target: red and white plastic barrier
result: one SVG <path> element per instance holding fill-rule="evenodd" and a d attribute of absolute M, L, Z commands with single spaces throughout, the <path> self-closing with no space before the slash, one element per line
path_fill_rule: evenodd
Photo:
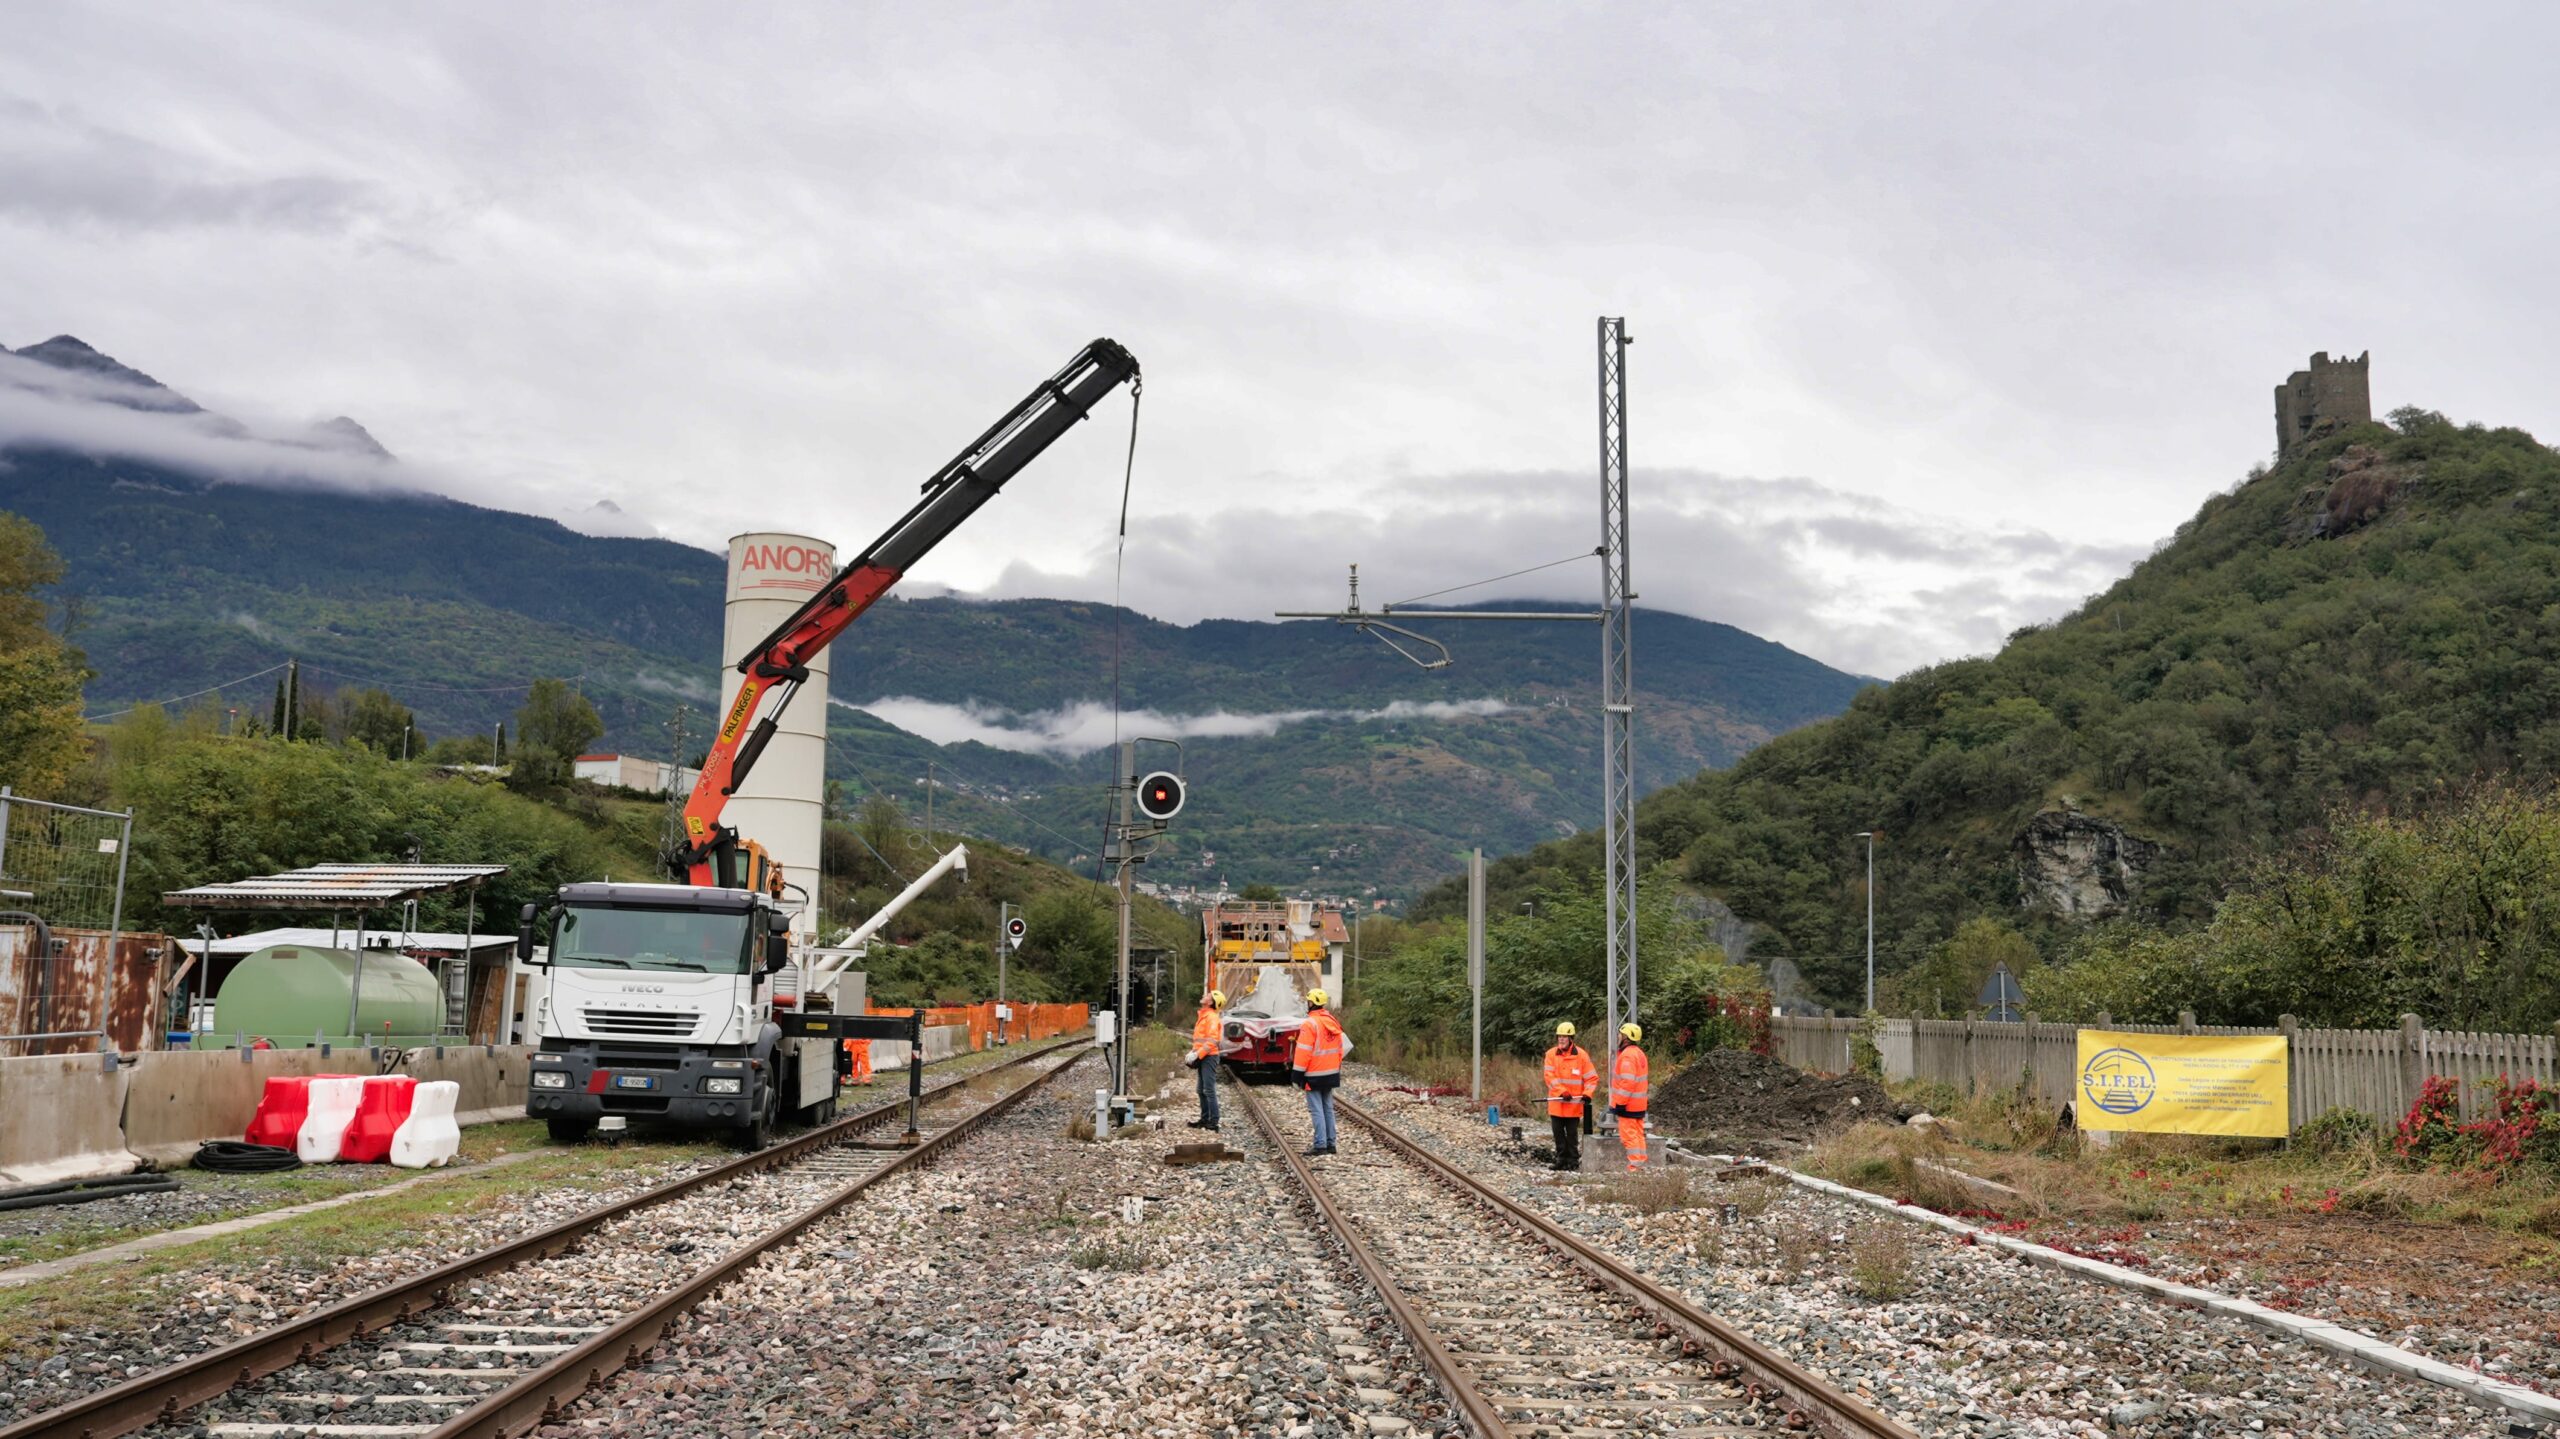
<path fill-rule="evenodd" d="M 391 1163 L 400 1167 L 421 1168 L 448 1164 L 459 1151 L 459 1128 L 455 1116 L 462 1086 L 451 1080 L 422 1082 L 408 1075 L 269 1077 L 245 1138 L 251 1143 L 291 1149 L 306 1163 Z"/>
<path fill-rule="evenodd" d="M 449 1163 L 459 1151 L 459 1127 L 455 1117 L 461 1086 L 455 1081 L 430 1081 L 415 1084 L 413 1100 L 408 1117 L 397 1129 L 390 1146 L 389 1159 L 395 1166 L 407 1168 L 435 1167 Z"/>

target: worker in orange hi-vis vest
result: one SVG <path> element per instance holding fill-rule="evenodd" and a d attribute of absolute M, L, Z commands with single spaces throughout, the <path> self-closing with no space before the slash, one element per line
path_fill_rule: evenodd
<path fill-rule="evenodd" d="M 1221 1011 L 1226 1001 L 1222 991 L 1211 990 L 1203 999 L 1196 1015 L 1191 1047 L 1186 1062 L 1195 1069 L 1199 1115 L 1189 1126 L 1216 1132 L 1221 1127 L 1217 1090 L 1220 1049 Z"/>
<path fill-rule="evenodd" d="M 1303 1153 L 1310 1158 L 1336 1154 L 1334 1093 L 1349 1043 L 1338 1020 L 1328 1011 L 1328 993 L 1319 987 L 1307 992 L 1308 1015 L 1296 1033 L 1292 1062 L 1293 1079 L 1304 1088 L 1310 1113 L 1313 1143 Z"/>
<path fill-rule="evenodd" d="M 851 1071 L 848 1083 L 869 1085 L 872 1081 L 873 1071 L 871 1053 L 871 1041 L 864 1039 L 848 1039 L 843 1041 L 843 1047 L 851 1060 Z"/>
<path fill-rule="evenodd" d="M 1622 1025 L 1612 1068 L 1610 1113 L 1616 1117 L 1618 1132 L 1630 1171 L 1643 1165 L 1648 1158 L 1645 1119 L 1649 1103 L 1649 1061 L 1641 1046 L 1641 1026 L 1631 1022 Z"/>
<path fill-rule="evenodd" d="M 1560 1172 L 1580 1170 L 1580 1137 L 1592 1129 L 1591 1100 L 1598 1090 L 1599 1075 L 1590 1055 L 1575 1042 L 1576 1027 L 1567 1020 L 1556 1025 L 1556 1045 L 1545 1053 L 1543 1070 L 1555 1157 L 1553 1167 Z"/>

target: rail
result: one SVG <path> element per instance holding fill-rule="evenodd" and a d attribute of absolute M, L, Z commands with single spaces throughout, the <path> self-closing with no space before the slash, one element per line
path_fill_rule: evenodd
<path fill-rule="evenodd" d="M 1655 1316 L 1663 1338 L 1676 1328 L 1718 1360 L 1770 1386 L 1794 1408 L 1789 1422 L 1804 1424 L 1835 1439 L 1921 1439 L 1917 1432 L 1873 1409 L 1779 1353 L 1617 1260 L 1612 1256 L 1445 1161 L 1337 1091 L 1336 1108 L 1398 1154 L 1415 1162 L 1444 1186 L 1493 1210 Z"/>
<path fill-rule="evenodd" d="M 432 1431 L 427 1439 L 504 1439 L 525 1434 L 558 1417 L 562 1408 L 648 1352 L 669 1325 L 771 1251 L 786 1244 L 881 1180 L 919 1168 L 963 1137 L 1011 1109 L 1078 1061 L 1071 1059 L 1030 1080 L 983 1109 L 946 1128 L 878 1170 L 851 1181 L 755 1241 L 736 1250 L 683 1285 L 664 1292 L 593 1337 Z M 995 1067 L 1000 1070 L 1073 1045 L 1057 1045 Z"/>
<path fill-rule="evenodd" d="M 1512 1431 L 1466 1370 L 1437 1338 L 1414 1305 L 1313 1175 L 1305 1159 L 1291 1147 L 1292 1142 L 1263 1111 L 1250 1086 L 1237 1086 L 1235 1091 L 1251 1119 L 1282 1160 L 1305 1195 L 1341 1243 L 1441 1389 L 1464 1416 L 1479 1439 L 1511 1439 Z"/>
<path fill-rule="evenodd" d="M 1833 1439 L 1919 1439 L 1917 1432 L 1868 1406 L 1772 1349 L 1435 1155 L 1337 1091 L 1338 1112 L 1443 1187 L 1512 1224 L 1579 1267 L 1595 1286 L 1612 1288 L 1653 1318 L 1656 1338 L 1684 1334 L 1683 1351 L 1710 1359 L 1713 1369 L 1783 1403 L 1789 1428 L 1819 1432 Z M 1247 1091 L 1244 1106 L 1376 1292 L 1442 1390 L 1449 1395 L 1479 1439 L 1508 1439 L 1515 1432 L 1457 1355 L 1448 1349 L 1283 1134 Z"/>
<path fill-rule="evenodd" d="M 908 1108 L 902 1095 L 797 1137 L 561 1221 L 540 1231 L 323 1308 L 295 1320 L 83 1397 L 0 1430 L 0 1439 L 111 1439 L 157 1423 L 175 1422 L 186 1410 L 353 1339 L 449 1305 L 449 1296 L 472 1279 L 561 1254 L 602 1225 L 703 1189 L 775 1168 L 844 1141 Z M 1072 1060 L 906 1154 L 878 1173 L 901 1172 L 1071 1065 Z M 1080 1037 L 1032 1051 L 932 1087 L 924 1098 L 944 1096 L 981 1076 L 1010 1069 L 1084 1044 Z M 786 1228 L 794 1235 L 816 1217 L 806 1214 Z M 736 1266 L 724 1262 L 705 1273 L 734 1274 Z M 830 1197 L 839 1205 L 859 1190 L 849 1189 Z M 761 1254 L 774 1240 L 741 1247 Z M 491 1429 L 452 1432 L 499 1433 Z"/>

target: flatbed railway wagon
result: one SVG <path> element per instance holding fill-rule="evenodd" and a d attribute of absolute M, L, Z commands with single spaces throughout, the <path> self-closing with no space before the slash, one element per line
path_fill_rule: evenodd
<path fill-rule="evenodd" d="M 1273 902 L 1235 901 L 1211 907 L 1203 913 L 1205 993 L 1222 992 L 1228 1001 L 1221 1012 L 1221 1058 L 1228 1070 L 1246 1082 L 1275 1082 L 1287 1078 L 1297 1030 L 1307 1018 L 1307 993 L 1320 987 L 1338 995 L 1347 933 L 1340 911 L 1305 899 Z"/>

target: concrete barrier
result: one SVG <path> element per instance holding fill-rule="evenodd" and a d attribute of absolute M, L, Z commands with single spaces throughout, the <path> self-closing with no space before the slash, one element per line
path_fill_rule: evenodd
<path fill-rule="evenodd" d="M 27 1185 L 132 1172 L 137 1166 L 137 1158 L 126 1146 L 120 1120 L 132 1071 L 122 1066 L 107 1071 L 99 1054 L 0 1058 L 0 1185 Z"/>
<path fill-rule="evenodd" d="M 925 1062 L 929 1064 L 941 1062 L 970 1052 L 969 1029 L 965 1024 L 926 1027 L 923 1033 Z M 908 1064 L 908 1042 L 901 1040 L 878 1040 L 872 1042 L 872 1059 L 875 1076 L 887 1071 L 904 1069 Z"/>
<path fill-rule="evenodd" d="M 183 1167 L 206 1140 L 242 1138 L 269 1077 L 376 1074 L 389 1062 L 422 1081 L 454 1081 L 459 1087 L 456 1120 L 466 1125 L 523 1117 L 532 1047 L 459 1045 L 399 1051 L 336 1047 L 327 1056 L 314 1049 L 163 1051 L 126 1055 L 108 1072 L 97 1055 L 0 1058 L 0 1186 L 127 1173 L 144 1162 L 160 1167 Z M 925 1054 L 933 1061 L 967 1051 L 966 1026 L 928 1028 Z M 905 1065 L 905 1044 L 897 1043 L 895 1065 Z"/>

